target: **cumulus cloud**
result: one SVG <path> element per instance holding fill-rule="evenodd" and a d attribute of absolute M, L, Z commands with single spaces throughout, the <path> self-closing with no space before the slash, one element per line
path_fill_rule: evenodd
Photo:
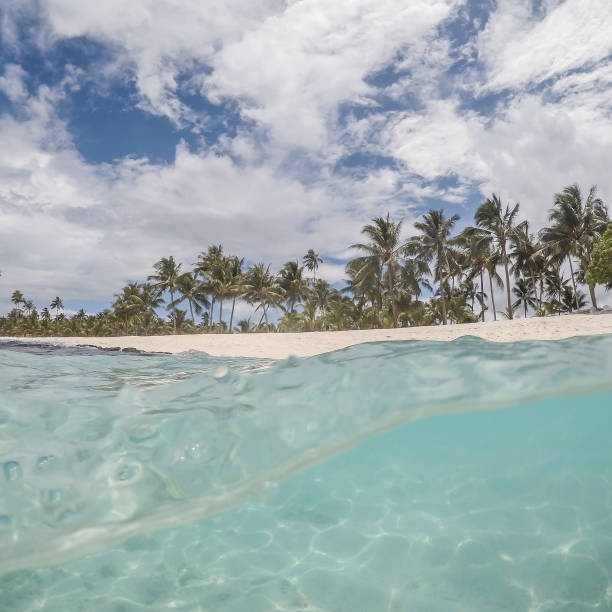
<path fill-rule="evenodd" d="M 14 103 L 20 103 L 27 99 L 28 93 L 23 81 L 26 74 L 22 67 L 16 64 L 9 63 L 5 66 L 4 73 L 0 78 L 0 91 L 5 94 L 10 101 Z"/>
<path fill-rule="evenodd" d="M 229 253 L 237 253 L 251 261 L 264 261 L 279 266 L 288 258 L 299 257 L 310 247 L 340 257 L 359 231 L 363 217 L 349 209 L 346 198 L 370 211 L 369 195 L 374 188 L 379 196 L 384 188 L 371 176 L 360 195 L 357 186 L 348 181 L 342 197 L 327 187 L 306 187 L 297 180 L 279 175 L 268 165 L 239 166 L 230 157 L 203 152 L 191 152 L 181 143 L 172 164 L 161 166 L 144 159 L 125 159 L 113 165 L 90 166 L 71 146 L 48 146 L 45 127 L 34 118 L 20 122 L 4 116 L 0 128 L 9 147 L 0 151 L 0 195 L 3 283 L 24 288 L 39 297 L 58 291 L 68 298 L 77 296 L 105 300 L 127 280 L 143 279 L 160 256 L 172 254 L 189 266 L 207 245 L 221 242 Z"/>
<path fill-rule="evenodd" d="M 383 128 L 378 130 L 378 137 L 388 154 L 402 160 L 408 168 L 430 180 L 443 175 L 454 175 L 476 182 L 483 196 L 494 192 L 509 200 L 520 201 L 522 214 L 539 226 L 545 223 L 553 194 L 571 181 L 590 186 L 599 183 L 602 194 L 607 200 L 612 194 L 612 180 L 607 169 L 612 139 L 612 128 L 601 114 L 593 113 L 579 104 L 546 103 L 541 96 L 526 95 L 515 98 L 492 120 L 471 112 L 463 114 L 452 101 L 434 102 L 422 113 L 399 113 L 387 120 Z"/>
<path fill-rule="evenodd" d="M 134 0 L 127 3 L 120 0 L 111 0 L 101 3 L 84 3 L 77 0 L 40 0 L 49 40 L 85 36 L 108 45 L 116 55 L 115 67 L 122 72 L 127 71 L 134 74 L 141 97 L 140 104 L 152 112 L 164 115 L 179 123 L 194 117 L 192 113 L 176 96 L 179 76 L 194 67 L 207 65 L 220 47 L 242 36 L 244 32 L 283 8 L 286 3 L 282 0 L 257 0 L 246 4 L 237 0 L 212 0 L 208 2 L 188 0 L 178 3 L 167 0 Z"/>
<path fill-rule="evenodd" d="M 246 4 L 238 0 L 209 1 L 187 0 L 178 4 L 169 0 L 134 0 L 128 4 L 115 0 L 96 5 L 75 0 L 41 0 L 48 40 L 84 36 L 109 44 L 117 56 L 116 69 L 134 74 L 142 107 L 178 122 L 197 123 L 197 117 L 177 96 L 182 76 L 189 74 L 188 85 L 215 101 L 230 98 L 238 101 L 245 118 L 254 120 L 278 140 L 293 145 L 316 147 L 329 144 L 329 128 L 340 102 L 357 99 L 371 91 L 363 79 L 372 70 L 388 62 L 399 49 L 409 49 L 412 55 L 422 55 L 430 44 L 435 29 L 462 0 L 415 0 L 401 4 L 394 0 L 339 0 L 333 3 L 322 0 L 259 0 Z"/>
<path fill-rule="evenodd" d="M 487 89 L 514 88 L 544 81 L 564 74 L 569 71 L 588 68 L 609 57 L 612 52 L 612 39 L 609 28 L 612 21 L 612 4 L 607 0 L 549 0 L 540 6 L 541 15 L 535 10 L 538 5 L 530 0 L 520 0 L 515 2 L 499 3 L 498 9 L 491 17 L 478 39 L 478 49 L 480 57 L 486 66 L 488 74 L 486 85 Z"/>
<path fill-rule="evenodd" d="M 340 102 L 359 100 L 374 91 L 364 80 L 370 72 L 387 64 L 398 50 L 408 48 L 413 56 L 422 56 L 428 38 L 441 21 L 448 16 L 455 2 L 447 0 L 401 3 L 391 0 L 346 0 L 335 2 L 320 0 L 306 0 L 289 6 L 282 14 L 269 19 L 221 49 L 214 59 L 214 72 L 203 84 L 204 91 L 214 96 L 230 96 L 242 99 L 246 116 L 269 128 L 276 140 L 291 146 L 301 146 L 317 149 L 330 144 L 330 133 Z"/>

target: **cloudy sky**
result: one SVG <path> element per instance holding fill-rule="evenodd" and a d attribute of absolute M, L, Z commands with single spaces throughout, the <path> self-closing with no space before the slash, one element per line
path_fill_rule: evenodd
<path fill-rule="evenodd" d="M 575 180 L 585 187 L 597 183 L 605 202 L 612 200 L 612 2 L 606 0 L 149 0 L 1 0 L 0 15 L 0 311 L 8 309 L 8 295 L 16 288 L 43 305 L 59 293 L 68 307 L 92 310 L 105 306 L 126 281 L 144 279 L 159 256 L 173 255 L 189 265 L 210 243 L 223 243 L 228 252 L 277 265 L 314 247 L 324 256 L 323 277 L 340 281 L 348 244 L 357 240 L 361 226 L 373 215 L 387 214 L 404 219 L 406 229 L 425 209 L 443 207 L 469 224 L 475 206 L 492 191 L 521 204 L 522 213 L 537 226 L 544 221 L 554 193 Z"/>

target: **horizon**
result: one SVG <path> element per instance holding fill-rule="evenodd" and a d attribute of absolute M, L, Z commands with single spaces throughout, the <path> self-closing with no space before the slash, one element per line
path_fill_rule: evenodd
<path fill-rule="evenodd" d="M 5 145 L 0 153 L 0 312 L 10 311 L 10 293 L 17 288 L 40 305 L 60 294 L 68 310 L 102 311 L 126 282 L 144 280 L 157 259 L 171 255 L 189 267 L 207 245 L 222 243 L 228 253 L 271 264 L 274 270 L 313 247 L 325 259 L 318 275 L 338 285 L 362 226 L 376 215 L 404 219 L 404 235 L 411 235 L 414 221 L 431 208 L 462 216 L 457 230 L 472 223 L 475 207 L 494 192 L 505 202 L 521 202 L 520 216 L 539 229 L 545 224 L 554 194 L 575 181 L 585 191 L 595 183 L 605 204 L 612 201 L 611 153 L 612 5 L 604 0 L 523 0 L 510 4 L 462 0 L 359 1 L 342 2 L 259 0 L 245 11 L 240 2 L 182 2 L 135 0 L 127 8 L 114 1 L 97 8 L 74 0 L 7 0 L 0 9 L 0 131 Z M 598 296 L 604 304 L 612 299 L 600 286 Z"/>

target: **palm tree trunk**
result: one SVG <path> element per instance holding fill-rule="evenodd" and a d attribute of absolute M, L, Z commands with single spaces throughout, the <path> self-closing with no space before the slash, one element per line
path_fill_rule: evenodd
<path fill-rule="evenodd" d="M 494 299 L 493 288 L 491 271 L 489 269 L 488 271 L 489 278 L 490 284 L 490 294 L 494 319 L 495 322 L 496 320 L 496 309 Z"/>
<path fill-rule="evenodd" d="M 176 316 L 173 316 L 174 333 L 176 334 Z M 174 300 L 173 294 L 174 296 L 174 291 L 172 290 L 170 290 L 171 301 L 173 304 Z M 173 307 L 173 313 L 177 312 L 176 311 L 176 307 L 174 305 Z"/>
<path fill-rule="evenodd" d="M 597 305 L 595 293 L 595 285 L 588 285 L 590 294 L 590 296 L 593 308 L 597 309 Z"/>
<path fill-rule="evenodd" d="M 222 324 L 222 313 L 223 305 L 223 301 L 222 297 L 219 301 L 219 324 L 220 328 Z"/>
<path fill-rule="evenodd" d="M 574 299 L 576 310 L 579 310 L 577 290 L 571 257 L 572 256 L 568 254 L 568 258 L 570 267 L 570 272 L 572 279 L 573 288 L 574 294 Z"/>
<path fill-rule="evenodd" d="M 395 328 L 397 323 L 397 319 L 396 306 L 394 297 L 393 274 L 393 269 L 390 261 L 387 268 L 388 280 L 388 287 L 391 301 L 392 309 L 393 327 Z"/>
<path fill-rule="evenodd" d="M 380 328 L 381 326 L 382 311 L 383 293 L 383 286 L 380 280 L 380 276 L 377 279 L 377 290 L 378 288 L 377 297 L 377 327 Z"/>
<path fill-rule="evenodd" d="M 229 328 L 229 332 L 230 334 L 233 333 L 232 330 L 234 313 L 236 298 L 234 297 L 232 302 L 232 306 L 230 318 Z"/>
<path fill-rule="evenodd" d="M 260 319 L 255 329 L 257 330 L 261 325 L 262 321 L 263 322 L 265 314 L 265 310 L 264 310 Z"/>
<path fill-rule="evenodd" d="M 267 326 L 269 324 L 267 316 L 267 306 L 264 306 L 264 318 Z"/>
<path fill-rule="evenodd" d="M 542 308 L 543 300 L 543 279 L 541 278 L 539 279 L 540 289 L 540 294 L 538 300 L 540 309 Z"/>
<path fill-rule="evenodd" d="M 481 318 L 484 323 L 485 318 L 484 311 L 485 313 L 484 306 L 484 297 L 483 276 L 483 271 L 481 267 L 480 272 L 480 286 L 481 294 L 480 298 L 481 304 Z"/>
<path fill-rule="evenodd" d="M 527 318 L 527 301 L 525 300 L 523 300 L 524 306 L 524 317 Z"/>
<path fill-rule="evenodd" d="M 192 300 L 190 298 L 188 301 L 190 309 L 191 317 L 193 325 L 195 326 L 195 322 L 193 310 Z"/>
<path fill-rule="evenodd" d="M 504 260 L 505 276 L 506 280 L 506 288 L 508 308 L 508 313 L 509 319 L 513 319 L 513 314 L 511 302 L 510 282 L 508 266 L 508 260 L 504 249 L 502 256 Z"/>
<path fill-rule="evenodd" d="M 442 309 L 443 325 L 447 325 L 446 303 L 444 292 L 444 285 L 443 280 L 440 284 L 440 289 L 441 303 Z"/>
<path fill-rule="evenodd" d="M 214 325 L 213 318 L 214 307 L 215 299 L 214 295 L 211 295 L 211 303 L 209 311 L 209 328 L 213 326 Z"/>

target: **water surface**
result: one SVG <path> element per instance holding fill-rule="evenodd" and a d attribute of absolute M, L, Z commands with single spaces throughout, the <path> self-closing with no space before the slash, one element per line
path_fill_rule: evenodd
<path fill-rule="evenodd" d="M 415 342 L 361 345 L 319 357 L 278 362 L 214 358 L 195 353 L 178 356 L 69 351 L 0 349 L 0 610 L 347 610 L 543 610 L 612 610 L 612 336 L 555 341 L 496 344 L 468 337 L 449 343 Z"/>

